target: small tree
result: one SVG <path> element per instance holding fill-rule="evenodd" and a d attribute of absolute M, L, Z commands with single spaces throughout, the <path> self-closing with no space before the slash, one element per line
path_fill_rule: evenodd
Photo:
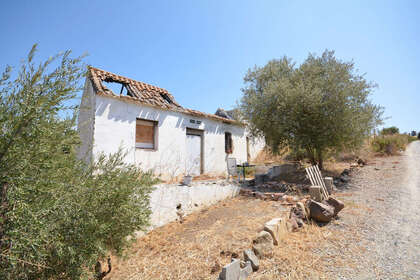
<path fill-rule="evenodd" d="M 381 134 L 384 135 L 388 135 L 399 134 L 399 128 L 398 128 L 395 126 L 390 126 L 392 127 L 384 128 L 382 129 Z"/>
<path fill-rule="evenodd" d="M 12 69 L 8 67 L 4 73 L 0 85 L 0 113 L 2 137 L 0 139 L 0 185 L 1 189 L 0 228 L 0 279 L 84 279 L 91 278 L 97 261 L 102 260 L 110 253 L 120 254 L 129 244 L 127 237 L 134 234 L 135 230 L 143 230 L 147 225 L 150 212 L 148 204 L 149 195 L 154 179 L 148 174 L 142 173 L 137 167 L 123 163 L 123 151 L 108 156 L 102 155 L 91 165 L 87 165 L 77 159 L 76 152 L 79 142 L 78 134 L 74 129 L 76 108 L 67 104 L 72 104 L 85 70 L 80 58 L 70 58 L 70 52 L 61 53 L 36 67 L 33 58 L 36 49 L 35 45 L 29 54 L 28 59 L 23 63 L 15 80 L 11 80 Z M 67 113 L 70 117 L 62 118 Z"/>
<path fill-rule="evenodd" d="M 345 62 L 335 59 L 334 52 L 326 50 L 320 57 L 310 54 L 306 60 L 298 67 L 287 57 L 277 60 L 270 60 L 267 65 L 249 70 L 244 79 L 245 86 L 240 104 L 243 117 L 249 124 L 251 132 L 254 136 L 263 136 L 270 147 L 275 151 L 284 146 L 288 146 L 296 151 L 300 149 L 304 149 L 312 163 L 318 163 L 322 169 L 324 153 L 328 149 L 341 149 L 345 146 L 352 148 L 358 147 L 364 139 L 381 121 L 382 108 L 371 103 L 368 98 L 375 85 L 366 81 L 364 77 L 355 73 L 353 62 Z"/>

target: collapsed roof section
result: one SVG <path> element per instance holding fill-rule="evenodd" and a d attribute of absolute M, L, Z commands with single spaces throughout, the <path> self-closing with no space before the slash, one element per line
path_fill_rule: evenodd
<path fill-rule="evenodd" d="M 88 77 L 92 81 L 96 94 L 120 99 L 124 101 L 137 103 L 161 109 L 183 113 L 198 117 L 202 117 L 233 124 L 242 124 L 229 118 L 213 114 L 209 114 L 194 110 L 185 108 L 178 104 L 173 96 L 165 89 L 161 88 L 138 81 L 114 74 L 110 72 L 89 66 Z M 105 83 L 116 83 L 121 84 L 121 89 L 120 93 L 116 93 L 106 87 Z M 122 95 L 124 88 L 126 91 L 126 95 Z"/>

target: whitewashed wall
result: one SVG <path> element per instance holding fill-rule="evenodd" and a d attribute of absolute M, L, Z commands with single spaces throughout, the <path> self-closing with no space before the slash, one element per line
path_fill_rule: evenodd
<path fill-rule="evenodd" d="M 240 187 L 236 185 L 227 183 L 220 184 L 220 182 L 215 183 L 203 182 L 195 182 L 192 187 L 176 185 L 169 185 L 163 184 L 154 186 L 155 188 L 150 197 L 150 205 L 152 213 L 150 218 L 152 229 L 166 224 L 179 218 L 177 214 L 177 206 L 180 205 L 181 209 L 184 214 L 189 214 L 225 199 L 234 197 L 239 194 Z"/>
<path fill-rule="evenodd" d="M 103 152 L 107 154 L 114 153 L 121 147 L 127 151 L 126 162 L 139 164 L 145 170 L 153 169 L 156 174 L 160 174 L 167 179 L 172 178 L 185 173 L 186 149 L 186 129 L 191 128 L 204 130 L 204 173 L 217 175 L 226 173 L 225 132 L 231 132 L 233 141 L 233 153 L 228 157 L 235 157 L 239 164 L 247 160 L 246 135 L 244 127 L 170 111 L 163 110 L 121 101 L 115 98 L 96 95 L 89 80 L 87 80 L 85 86 L 79 117 L 78 129 L 81 136 L 82 144 L 80 156 L 90 160 L 93 155 Z M 135 148 L 135 131 L 137 118 L 156 121 L 158 122 L 157 150 L 147 150 Z M 250 153 L 253 158 L 263 147 L 261 141 L 251 142 Z M 190 123 L 190 119 L 202 121 L 200 125 Z"/>
<path fill-rule="evenodd" d="M 199 118 L 179 113 L 128 103 L 112 98 L 96 96 L 95 123 L 93 153 L 95 154 L 99 152 L 114 153 L 120 146 L 129 151 L 126 161 L 139 164 L 145 169 L 153 169 L 157 174 L 161 174 L 167 177 L 174 177 L 185 172 L 186 140 L 186 128 L 192 128 L 204 130 L 204 173 L 211 174 L 221 174 L 226 171 L 225 132 L 231 132 L 234 146 L 233 153 L 229 156 L 237 158 L 239 164 L 247 160 L 245 128 L 203 118 Z M 135 136 L 136 118 L 158 121 L 157 150 L 147 150 L 135 148 Z M 190 123 L 190 119 L 201 120 L 200 125 Z"/>

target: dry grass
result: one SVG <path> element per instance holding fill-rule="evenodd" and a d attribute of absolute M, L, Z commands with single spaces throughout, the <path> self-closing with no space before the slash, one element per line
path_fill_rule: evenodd
<path fill-rule="evenodd" d="M 258 153 L 258 154 L 252 161 L 253 164 L 262 165 L 266 165 L 276 163 L 276 164 L 280 164 L 285 162 L 284 157 L 287 152 L 287 148 L 283 151 L 282 151 L 277 155 L 273 154 L 269 148 L 265 146 L 265 148 Z"/>
<path fill-rule="evenodd" d="M 243 250 L 251 248 L 252 239 L 263 228 L 263 224 L 274 217 L 285 217 L 289 210 L 278 202 L 257 200 L 257 199 L 237 197 L 232 199 L 228 199 L 200 212 L 188 216 L 183 224 L 174 222 L 153 231 L 143 237 L 138 239 L 127 259 L 121 259 L 113 258 L 113 271 L 106 279 L 120 280 L 141 279 L 215 279 L 223 266 L 230 262 L 231 254 L 238 254 L 241 258 Z M 284 231 L 284 237 L 281 243 L 276 247 L 272 258 L 261 260 L 261 268 L 257 273 L 253 273 L 250 279 L 325 279 L 325 275 L 332 262 L 337 266 L 347 266 L 352 265 L 341 256 L 335 255 L 327 256 L 316 254 L 318 250 L 342 249 L 343 239 L 348 237 L 338 233 L 331 225 L 323 227 L 311 224 L 297 232 L 291 233 Z M 345 210 L 360 211 L 352 206 Z M 356 239 L 358 234 L 352 233 L 351 238 Z M 331 224 L 339 223 L 339 219 Z M 343 248 L 347 250 L 355 248 Z"/>

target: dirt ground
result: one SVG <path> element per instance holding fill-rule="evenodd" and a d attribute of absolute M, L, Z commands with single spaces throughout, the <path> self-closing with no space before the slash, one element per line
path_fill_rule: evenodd
<path fill-rule="evenodd" d="M 354 172 L 349 183 L 338 190 L 335 196 L 345 203 L 345 207 L 337 219 L 324 226 L 310 224 L 296 232 L 284 232 L 281 243 L 275 247 L 274 257 L 261 260 L 260 270 L 252 274 L 248 279 L 420 279 L 420 234 L 419 198 L 420 166 L 416 162 L 415 156 L 420 157 L 420 142 L 413 148 L 409 148 L 407 153 L 401 156 L 371 160 L 369 165 Z M 232 255 L 242 257 L 242 251 L 251 247 L 252 240 L 265 223 L 275 217 L 286 217 L 290 206 L 274 201 L 265 201 L 247 197 L 237 197 L 232 199 L 228 199 L 201 211 L 188 216 L 182 224 L 174 222 L 153 231 L 139 239 L 126 259 L 113 259 L 113 271 L 106 279 L 120 280 L 131 279 L 216 279 L 223 266 L 230 262 Z M 337 173 L 339 169 L 349 165 L 342 165 L 332 173 Z M 417 164 L 416 170 L 410 167 Z"/>
<path fill-rule="evenodd" d="M 226 200 L 192 215 L 187 216 L 183 223 L 174 222 L 152 231 L 144 237 L 139 238 L 126 259 L 119 259 L 113 258 L 113 271 L 106 279 L 120 280 L 125 279 L 216 279 L 223 266 L 230 262 L 231 257 L 242 257 L 242 252 L 246 249 L 251 248 L 252 240 L 259 231 L 263 229 L 263 224 L 273 218 L 278 217 L 286 217 L 290 206 L 274 201 L 267 201 L 246 197 L 238 197 Z M 316 225 L 309 225 L 297 232 L 284 232 L 283 242 L 277 246 L 273 258 L 262 260 L 260 270 L 252 275 L 251 279 L 320 279 L 325 272 L 325 268 L 319 264 L 323 262 L 313 251 L 329 241 L 339 245 L 340 240 L 333 231 L 331 227 L 320 227 Z"/>

